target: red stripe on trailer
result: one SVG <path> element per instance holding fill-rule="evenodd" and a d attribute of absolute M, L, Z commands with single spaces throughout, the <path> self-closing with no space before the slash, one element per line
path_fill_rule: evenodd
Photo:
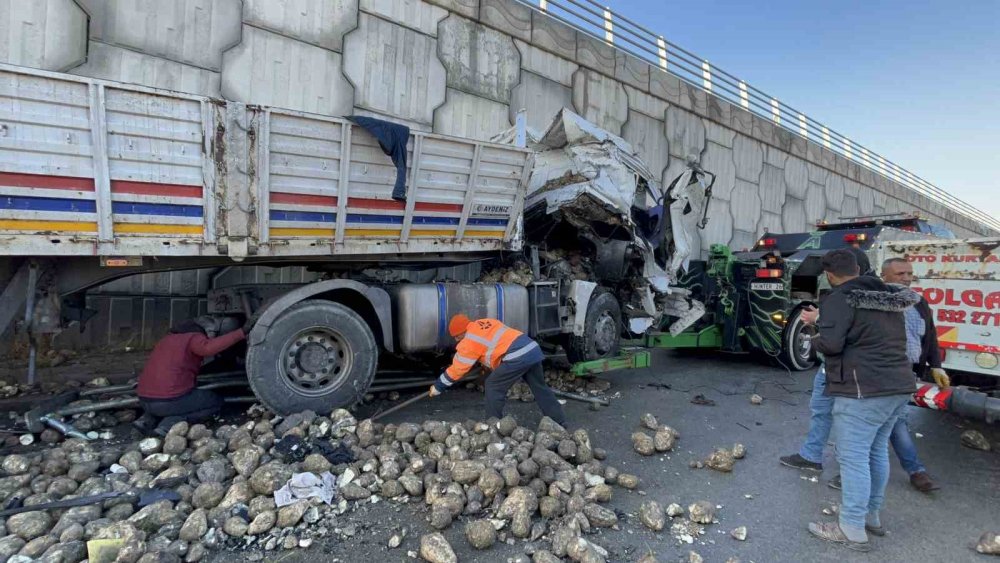
<path fill-rule="evenodd" d="M 304 194 L 277 192 L 271 192 L 269 197 L 271 203 L 286 204 L 314 205 L 329 206 L 336 206 L 338 200 L 336 196 L 327 196 Z"/>
<path fill-rule="evenodd" d="M 983 345 L 958 342 L 951 342 L 939 341 L 939 347 L 944 348 L 962 350 L 976 352 L 981 352 L 997 354 L 1000 353 L 1000 346 Z"/>
<path fill-rule="evenodd" d="M 95 190 L 93 179 L 77 177 L 4 172 L 0 172 L 0 185 L 30 188 L 60 189 L 92 192 Z"/>
<path fill-rule="evenodd" d="M 348 206 L 363 209 L 372 209 L 404 211 L 406 206 L 405 202 L 390 200 L 366 198 L 358 198 L 350 197 L 348 200 Z M 462 204 L 452 204 L 421 202 L 416 202 L 414 208 L 417 211 L 451 212 L 456 213 L 461 213 L 462 209 Z"/>
<path fill-rule="evenodd" d="M 201 198 L 203 194 L 203 188 L 200 186 L 169 184 L 128 181 L 125 180 L 111 180 L 111 193 L 123 193 L 139 195 L 183 197 L 196 198 Z"/>

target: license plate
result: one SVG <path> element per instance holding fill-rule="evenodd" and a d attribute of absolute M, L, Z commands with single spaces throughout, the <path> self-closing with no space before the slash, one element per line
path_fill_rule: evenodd
<path fill-rule="evenodd" d="M 750 286 L 751 290 L 760 291 L 782 291 L 784 288 L 784 284 L 779 282 L 752 282 Z"/>

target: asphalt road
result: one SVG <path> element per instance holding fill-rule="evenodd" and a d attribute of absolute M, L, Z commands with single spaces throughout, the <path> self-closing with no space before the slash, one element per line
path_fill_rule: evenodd
<path fill-rule="evenodd" d="M 608 450 L 607 463 L 640 476 L 642 494 L 617 488 L 609 506 L 627 514 L 617 530 L 605 530 L 589 538 L 611 551 L 613 561 L 636 561 L 650 549 L 660 561 L 678 561 L 694 549 L 708 562 L 722 562 L 735 555 L 745 562 L 820 561 L 993 561 L 971 550 L 981 533 L 1000 524 L 1000 428 L 913 407 L 910 418 L 923 461 L 942 488 L 929 495 L 914 491 L 894 457 L 883 522 L 890 534 L 883 538 L 873 538 L 874 552 L 862 555 L 811 537 L 806 528 L 807 522 L 833 520 L 821 510 L 839 501 L 839 492 L 825 486 L 837 470 L 831 449 L 827 450 L 826 470 L 815 482 L 802 479 L 798 471 L 778 465 L 778 456 L 796 452 L 808 425 L 808 401 L 813 373 L 791 373 L 741 357 L 657 353 L 650 369 L 623 371 L 605 376 L 612 381 L 613 405 L 595 412 L 579 402 L 566 405 L 571 427 L 586 427 L 594 445 Z M 321 541 L 306 550 L 267 555 L 269 560 L 293 561 L 408 561 L 407 551 L 418 549 L 419 536 L 430 531 L 420 502 L 405 505 L 383 502 L 358 507 L 341 517 L 338 526 L 355 525 L 358 533 L 350 539 Z M 718 524 L 707 526 L 707 533 L 691 545 L 682 545 L 667 532 L 654 533 L 643 527 L 636 516 L 640 503 L 647 498 L 686 505 L 702 499 L 723 507 L 717 511 Z M 429 418 L 456 421 L 481 417 L 481 395 L 457 389 L 389 417 L 385 422 L 422 421 Z M 643 412 L 650 412 L 682 434 L 677 447 L 667 456 L 641 457 L 632 450 L 629 438 Z M 444 532 L 462 561 L 505 561 L 525 552 L 526 543 L 498 544 L 486 552 L 473 551 L 464 538 L 462 520 Z M 740 441 L 749 451 L 730 474 L 688 467 L 689 461 L 706 457 L 716 446 L 731 446 Z M 960 446 L 959 433 L 968 428 L 980 429 L 994 445 L 994 452 L 977 451 Z M 513 403 L 508 408 L 524 426 L 534 427 L 541 415 L 533 403 Z M 405 526 L 409 532 L 401 548 L 388 550 L 385 543 L 393 530 Z M 743 543 L 729 537 L 730 530 L 740 525 L 748 527 L 748 539 Z M 698 406 L 689 402 L 698 393 L 716 402 L 715 406 Z M 766 398 L 761 406 L 753 406 L 748 399 L 753 391 Z M 244 559 L 235 552 L 213 556 L 216 560 Z"/>

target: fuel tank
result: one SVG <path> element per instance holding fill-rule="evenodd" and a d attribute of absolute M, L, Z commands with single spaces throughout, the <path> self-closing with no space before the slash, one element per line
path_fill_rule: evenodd
<path fill-rule="evenodd" d="M 454 348 L 455 342 L 448 332 L 448 323 L 452 316 L 462 313 L 474 320 L 480 318 L 495 318 L 513 328 L 527 332 L 529 325 L 529 301 L 527 288 L 514 284 L 478 284 L 436 283 L 432 284 L 402 284 L 388 289 L 393 298 L 397 350 L 404 353 L 442 351 Z"/>

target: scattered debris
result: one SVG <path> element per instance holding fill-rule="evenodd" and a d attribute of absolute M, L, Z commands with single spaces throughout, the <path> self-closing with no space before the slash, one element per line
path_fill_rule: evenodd
<path fill-rule="evenodd" d="M 693 397 L 690 401 L 690 403 L 698 405 L 709 406 L 716 406 L 716 401 L 707 398 L 702 394 L 698 394 Z"/>
<path fill-rule="evenodd" d="M 731 451 L 732 455 L 735 459 L 743 459 L 746 454 L 746 446 L 741 443 L 735 443 Z"/>
<path fill-rule="evenodd" d="M 750 400 L 751 404 L 756 405 L 761 405 L 763 401 L 764 400 L 762 396 L 758 394 L 752 394 L 750 398 Z"/>
<path fill-rule="evenodd" d="M 831 504 L 831 505 L 822 509 L 822 513 L 825 515 L 837 515 L 839 512 L 839 504 Z"/>
<path fill-rule="evenodd" d="M 665 513 L 668 517 L 673 518 L 680 516 L 684 514 L 684 510 L 682 506 L 677 503 L 672 503 L 666 507 Z"/>
<path fill-rule="evenodd" d="M 739 526 L 731 531 L 730 534 L 734 539 L 741 541 L 746 541 L 748 529 L 744 526 Z"/>
<path fill-rule="evenodd" d="M 735 458 L 731 450 L 724 448 L 718 448 L 706 459 L 705 464 L 710 468 L 722 472 L 732 472 L 735 462 Z"/>
<path fill-rule="evenodd" d="M 687 563 L 703 563 L 703 558 L 697 552 L 693 551 L 689 551 L 688 557 L 687 559 Z"/>
<path fill-rule="evenodd" d="M 442 534 L 438 533 L 431 533 L 421 537 L 419 554 L 425 560 L 431 563 L 457 563 L 457 558 L 451 546 Z"/>
<path fill-rule="evenodd" d="M 649 529 L 659 532 L 666 526 L 666 514 L 660 504 L 653 500 L 649 500 L 642 503 L 639 510 L 639 517 L 641 522 Z"/>
<path fill-rule="evenodd" d="M 994 555 L 1000 555 L 1000 532 L 985 532 L 980 538 L 975 548 L 978 553 Z"/>
<path fill-rule="evenodd" d="M 640 417 L 640 421 L 642 425 L 647 429 L 654 431 L 656 431 L 659 427 L 657 419 L 653 414 L 649 413 L 645 413 Z"/>
<path fill-rule="evenodd" d="M 967 447 L 983 451 L 991 451 L 991 445 L 981 432 L 974 430 L 966 430 L 960 435 L 961 444 Z"/>
<path fill-rule="evenodd" d="M 634 450 L 641 455 L 646 456 L 652 456 L 656 451 L 654 439 L 644 432 L 639 431 L 632 434 L 631 439 Z"/>
<path fill-rule="evenodd" d="M 700 524 L 709 524 L 713 522 L 715 517 L 715 506 L 706 501 L 698 501 L 688 506 L 688 516 L 691 521 Z"/>

